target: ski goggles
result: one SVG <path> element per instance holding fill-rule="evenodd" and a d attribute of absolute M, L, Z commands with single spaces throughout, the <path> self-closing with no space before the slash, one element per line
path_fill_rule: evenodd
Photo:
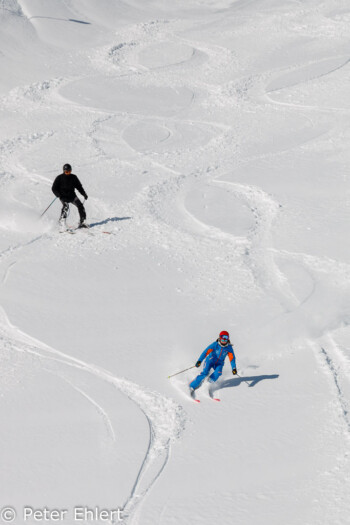
<path fill-rule="evenodd" d="M 224 341 L 228 341 L 229 339 L 230 338 L 226 335 L 223 336 L 222 337 L 221 335 L 220 340 Z"/>

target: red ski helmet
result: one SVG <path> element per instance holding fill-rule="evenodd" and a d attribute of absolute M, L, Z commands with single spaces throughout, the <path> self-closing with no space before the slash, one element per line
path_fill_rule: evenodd
<path fill-rule="evenodd" d="M 229 333 L 226 331 L 221 331 L 219 335 L 219 339 L 227 342 L 229 341 Z"/>

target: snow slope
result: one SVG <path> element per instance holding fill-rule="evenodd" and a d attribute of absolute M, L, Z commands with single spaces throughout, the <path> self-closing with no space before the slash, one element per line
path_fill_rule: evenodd
<path fill-rule="evenodd" d="M 98 0 L 2 0 L 0 7 L 0 298 L 0 385 L 1 429 L 0 509 L 15 507 L 18 523 L 24 523 L 23 506 L 68 510 L 64 522 L 74 525 L 74 506 L 123 510 L 123 524 L 318 525 L 350 524 L 350 438 L 350 249 L 346 238 L 349 215 L 350 8 L 346 0 L 176 0 Z M 227 363 L 215 393 L 222 402 L 212 402 L 205 384 L 198 393 L 199 405 L 187 397 L 187 385 L 197 371 L 191 370 L 170 380 L 167 376 L 194 364 L 202 350 L 224 329 L 231 331 L 240 377 L 232 377 Z M 58 233 L 59 203 L 55 202 L 41 220 L 37 219 L 53 199 L 51 184 L 65 162 L 70 162 L 89 196 L 86 207 L 91 229 L 72 235 Z M 68 222 L 74 226 L 79 218 L 72 208 Z"/>

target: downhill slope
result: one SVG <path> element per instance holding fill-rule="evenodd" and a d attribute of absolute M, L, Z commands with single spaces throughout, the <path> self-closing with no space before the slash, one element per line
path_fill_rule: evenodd
<path fill-rule="evenodd" d="M 0 9 L 0 298 L 1 507 L 14 506 L 21 524 L 23 506 L 69 509 L 65 522 L 72 525 L 75 505 L 123 510 L 123 523 L 138 525 L 208 524 L 271 525 L 343 525 L 349 522 L 350 459 L 348 454 L 350 431 L 350 249 L 345 237 L 349 220 L 349 190 L 350 48 L 348 34 L 350 11 L 347 0 L 185 0 L 98 0 L 3 0 Z M 187 385 L 197 371 L 191 370 L 170 380 L 166 376 L 195 364 L 200 353 L 224 329 L 231 333 L 240 377 L 233 378 L 227 363 L 216 391 L 221 403 L 210 401 L 207 384 L 198 391 L 199 405 L 188 398 Z M 71 163 L 90 198 L 85 204 L 91 229 L 71 235 L 58 233 L 59 204 L 56 200 L 41 220 L 37 219 L 52 200 L 51 184 L 65 162 Z M 79 219 L 73 206 L 67 223 L 74 226 Z"/>

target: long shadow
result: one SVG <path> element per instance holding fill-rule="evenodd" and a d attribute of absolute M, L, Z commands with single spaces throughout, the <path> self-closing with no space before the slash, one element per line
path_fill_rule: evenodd
<path fill-rule="evenodd" d="M 97 226 L 105 225 L 111 222 L 116 222 L 126 220 L 130 220 L 133 218 L 131 217 L 111 217 L 113 218 L 108 218 L 102 221 L 93 223 L 90 224 L 90 228 Z"/>
<path fill-rule="evenodd" d="M 277 379 L 279 376 L 279 374 L 275 374 L 271 375 L 249 376 L 239 377 L 227 380 L 224 381 L 217 386 L 213 391 L 220 390 L 226 388 L 236 387 L 245 382 L 249 387 L 253 387 L 260 382 L 264 380 L 273 379 Z"/>
<path fill-rule="evenodd" d="M 46 19 L 57 20 L 61 21 L 78 23 L 86 25 L 91 25 L 91 23 L 89 22 L 84 21 L 75 19 L 70 19 L 60 18 L 45 16 L 32 16 L 27 20 L 38 19 Z"/>
<path fill-rule="evenodd" d="M 68 21 L 78 23 L 87 25 L 91 25 L 91 23 L 89 22 L 84 21 L 75 19 L 68 19 Z"/>

